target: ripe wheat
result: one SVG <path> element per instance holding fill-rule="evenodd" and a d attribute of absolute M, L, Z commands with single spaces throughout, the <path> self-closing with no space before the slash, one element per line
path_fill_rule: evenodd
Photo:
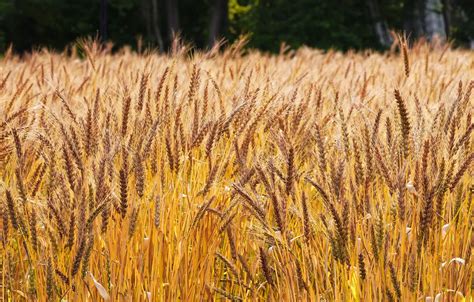
<path fill-rule="evenodd" d="M 420 43 L 409 48 L 405 40 L 400 40 L 400 53 L 325 53 L 305 48 L 273 56 L 243 49 L 240 42 L 214 54 L 194 52 L 190 57 L 185 46 L 174 54 L 134 53 L 126 49 L 114 54 L 92 42 L 83 45 L 86 60 L 75 54 L 42 51 L 20 57 L 7 52 L 0 64 L 0 296 L 6 301 L 38 300 L 43 301 L 178 301 L 241 300 L 282 301 L 437 301 L 473 301 L 473 170 L 474 154 L 473 125 L 474 53 L 461 50 L 443 50 Z"/>

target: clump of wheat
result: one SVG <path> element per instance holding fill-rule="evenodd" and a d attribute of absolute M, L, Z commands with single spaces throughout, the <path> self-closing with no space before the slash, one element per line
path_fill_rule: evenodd
<path fill-rule="evenodd" d="M 400 54 L 318 52 L 304 47 L 290 55 L 269 56 L 253 51 L 242 53 L 242 42 L 213 55 L 196 52 L 188 58 L 186 47 L 172 55 L 138 54 L 125 50 L 113 55 L 92 43 L 85 45 L 87 59 L 44 51 L 21 57 L 9 56 L 0 62 L 0 292 L 5 300 L 27 299 L 85 301 L 109 300 L 114 301 L 197 301 L 224 298 L 232 300 L 319 301 L 413 301 L 433 297 L 472 299 L 472 211 L 474 163 L 472 77 L 474 54 L 460 50 L 440 50 L 421 43 L 410 48 L 403 39 Z"/>

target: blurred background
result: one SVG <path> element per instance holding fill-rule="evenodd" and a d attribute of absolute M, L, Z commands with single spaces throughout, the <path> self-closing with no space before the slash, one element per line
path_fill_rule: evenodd
<path fill-rule="evenodd" d="M 474 0 L 70 0 L 0 0 L 0 52 L 5 51 L 11 44 L 16 52 L 23 52 L 43 47 L 61 50 L 81 37 L 90 36 L 113 42 L 115 50 L 125 45 L 149 47 L 156 47 L 161 50 L 169 49 L 174 36 L 178 34 L 183 40 L 203 49 L 208 48 L 222 38 L 232 41 L 243 35 L 248 35 L 250 39 L 249 46 L 266 51 L 278 51 L 283 41 L 292 49 L 304 45 L 326 49 L 331 48 L 342 50 L 371 48 L 381 50 L 390 47 L 393 39 L 392 31 L 405 31 L 412 41 L 419 38 L 432 40 L 436 37 L 441 41 L 449 41 L 458 47 L 474 48 Z"/>

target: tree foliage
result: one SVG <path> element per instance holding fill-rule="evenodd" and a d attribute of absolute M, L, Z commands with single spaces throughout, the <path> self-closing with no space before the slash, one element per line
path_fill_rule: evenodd
<path fill-rule="evenodd" d="M 325 49 L 329 48 L 344 49 L 381 48 L 373 28 L 373 22 L 368 7 L 369 0 L 342 0 L 338 1 L 326 0 L 229 0 L 226 26 L 221 31 L 223 37 L 231 41 L 243 34 L 251 35 L 250 46 L 269 51 L 278 51 L 282 42 L 292 47 L 306 45 Z M 97 36 L 99 30 L 100 0 L 78 0 L 74 1 L 54 0 L 0 0 L 0 51 L 12 44 L 15 50 L 21 52 L 44 46 L 60 50 L 82 36 Z M 146 46 L 158 46 L 156 32 L 152 32 L 151 22 L 155 22 L 150 16 L 152 1 L 156 1 L 157 15 L 156 27 L 163 38 L 165 48 L 170 47 L 171 41 L 167 29 L 167 13 L 165 0 L 107 0 L 107 37 L 117 48 L 127 44 L 135 46 L 139 36 Z M 178 0 L 179 33 L 184 40 L 192 43 L 199 48 L 207 47 L 211 17 L 215 0 Z M 449 39 L 467 45 L 474 37 L 474 2 L 470 0 L 443 0 L 442 2 L 450 7 Z M 399 31 L 403 31 L 410 6 L 424 0 L 371 0 L 379 3 L 382 18 L 386 21 L 389 28 Z"/>

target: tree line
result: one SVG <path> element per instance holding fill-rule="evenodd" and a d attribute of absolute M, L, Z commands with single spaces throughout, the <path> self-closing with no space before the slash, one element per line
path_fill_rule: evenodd
<path fill-rule="evenodd" d="M 166 50 L 172 46 L 173 39 L 177 36 L 199 48 L 208 48 L 221 39 L 231 41 L 246 33 L 250 38 L 249 46 L 268 51 L 278 51 L 282 42 L 291 47 L 305 45 L 322 48 L 351 49 L 362 49 L 367 48 L 384 49 L 389 47 L 393 41 L 392 31 L 405 32 L 411 40 L 420 39 L 450 41 L 456 45 L 474 48 L 474 1 L 470 0 L 265 0 L 77 0 L 73 1 L 55 0 L 0 0 L 0 50 L 4 50 L 12 44 L 15 51 L 21 52 L 45 46 L 55 49 L 62 49 L 80 37 L 91 36 L 113 42 L 116 48 L 126 45 L 137 46 L 139 40 L 145 46 Z"/>

